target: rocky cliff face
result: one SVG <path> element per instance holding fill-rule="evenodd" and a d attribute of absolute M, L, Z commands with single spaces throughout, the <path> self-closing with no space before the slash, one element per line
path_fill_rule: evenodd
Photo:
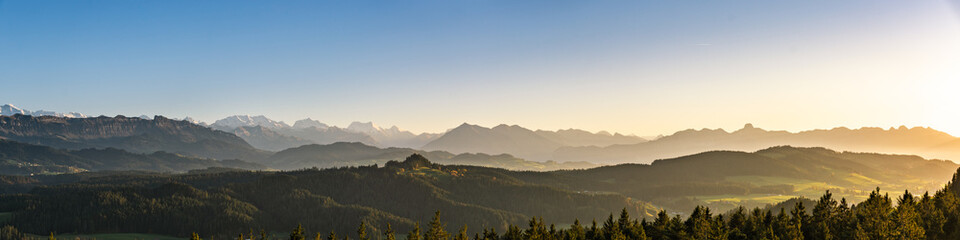
<path fill-rule="evenodd" d="M 177 153 L 192 156 L 220 159 L 233 159 L 258 160 L 266 157 L 267 153 L 254 148 L 240 138 L 230 133 L 214 130 L 185 121 L 178 121 L 158 116 L 152 119 L 144 119 L 133 117 L 64 118 L 62 117 L 16 115 L 12 116 L 0 116 L 0 137 L 21 142 L 70 149 L 114 147 L 134 152 L 147 153 L 162 151 Z"/>

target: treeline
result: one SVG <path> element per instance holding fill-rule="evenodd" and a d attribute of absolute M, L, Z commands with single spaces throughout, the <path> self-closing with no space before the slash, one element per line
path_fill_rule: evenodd
<path fill-rule="evenodd" d="M 484 228 L 471 234 L 467 226 L 460 226 L 456 232 L 448 232 L 448 226 L 440 220 L 440 211 L 422 230 L 419 223 L 404 236 L 408 240 L 614 240 L 642 240 L 649 239 L 662 240 L 760 240 L 764 239 L 803 240 L 853 239 L 858 240 L 915 239 L 960 239 L 960 205 L 956 193 L 944 190 L 932 195 L 915 196 L 906 191 L 896 199 L 896 207 L 890 196 L 880 193 L 879 188 L 872 192 L 867 200 L 858 204 L 849 205 L 845 199 L 835 200 L 829 190 L 817 201 L 809 215 L 801 200 L 788 212 L 782 208 L 776 213 L 758 208 L 748 211 L 741 207 L 726 215 L 713 213 L 707 207 L 698 207 L 685 219 L 678 215 L 672 217 L 662 210 L 654 220 L 631 218 L 625 208 L 617 218 L 611 214 L 599 224 L 595 219 L 588 225 L 576 220 L 569 227 L 559 228 L 553 224 L 546 225 L 542 218 L 531 218 L 526 226 L 510 225 L 502 234 L 495 228 Z M 371 235 L 367 225 L 361 222 L 356 234 L 320 233 L 309 233 L 299 225 L 289 233 L 289 240 L 323 239 L 330 240 L 350 240 L 352 236 L 359 240 L 381 239 L 394 240 L 399 236 L 388 223 L 381 235 Z M 259 234 L 238 234 L 239 239 L 263 240 L 280 238 L 267 236 L 262 230 Z M 193 239 L 200 239 L 200 235 L 194 234 Z"/>

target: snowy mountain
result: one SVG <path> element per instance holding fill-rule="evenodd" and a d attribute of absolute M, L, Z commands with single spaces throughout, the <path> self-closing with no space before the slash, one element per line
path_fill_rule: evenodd
<path fill-rule="evenodd" d="M 324 129 L 329 127 L 329 125 L 319 122 L 319 121 L 308 118 L 300 120 L 299 120 L 294 123 L 293 128 L 298 129 L 311 128 L 315 128 Z"/>
<path fill-rule="evenodd" d="M 423 133 L 418 135 L 408 131 L 402 130 L 395 126 L 388 128 L 382 128 L 371 122 L 353 122 L 345 129 L 348 131 L 366 134 L 378 142 L 377 146 L 386 147 L 397 147 L 418 148 L 439 137 L 440 134 Z"/>
<path fill-rule="evenodd" d="M 17 114 L 37 116 L 51 116 L 71 118 L 86 118 L 87 116 L 83 114 L 74 112 L 64 113 L 42 110 L 33 111 L 27 110 L 22 109 L 10 104 L 6 104 L 0 107 L 0 115 L 7 116 L 11 116 Z"/>
<path fill-rule="evenodd" d="M 215 121 L 211 126 L 211 127 L 216 129 L 230 132 L 239 127 L 245 127 L 262 126 L 271 129 L 289 128 L 290 126 L 280 120 L 280 122 L 269 119 L 262 115 L 255 116 L 243 115 L 236 115 Z"/>

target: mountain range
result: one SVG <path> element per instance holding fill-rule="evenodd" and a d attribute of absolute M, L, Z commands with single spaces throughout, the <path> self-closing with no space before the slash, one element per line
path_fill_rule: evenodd
<path fill-rule="evenodd" d="M 5 116 L 12 116 L 16 114 L 26 115 L 41 116 L 54 116 L 58 117 L 79 118 L 83 118 L 88 117 L 81 113 L 74 112 L 64 113 L 42 110 L 33 111 L 22 109 L 10 104 L 6 104 L 1 106 L 0 107 L 0 115 Z"/>
<path fill-rule="evenodd" d="M 605 132 L 593 133 L 576 129 L 553 131 L 538 130 L 534 131 L 515 125 L 507 125 L 503 124 L 490 128 L 464 123 L 423 146 L 423 150 L 441 150 L 456 153 L 482 153 L 495 154 L 506 153 L 529 160 L 540 161 L 551 160 L 554 151 L 565 146 L 606 146 L 616 144 L 629 144 L 646 142 L 646 140 L 635 136 L 613 135 Z"/>
<path fill-rule="evenodd" d="M 24 143 L 49 146 L 57 148 L 76 150 L 90 148 L 117 148 L 136 153 L 153 153 L 159 151 L 181 154 L 187 156 L 218 159 L 237 159 L 246 160 L 266 158 L 270 153 L 254 148 L 242 139 L 233 134 L 215 130 L 185 121 L 179 121 L 157 116 L 152 119 L 118 116 L 114 117 L 70 118 L 47 116 L 13 115 L 15 116 L 0 116 L 0 138 Z"/>
<path fill-rule="evenodd" d="M 395 126 L 388 128 L 381 128 L 370 122 L 363 123 L 359 122 L 353 122 L 346 128 L 331 126 L 309 118 L 296 121 L 292 127 L 281 121 L 274 121 L 262 115 L 258 116 L 236 115 L 215 121 L 210 127 L 216 129 L 236 134 L 257 148 L 272 151 L 276 151 L 308 144 L 329 144 L 337 142 L 360 142 L 365 144 L 386 147 L 419 147 L 439 135 L 429 133 L 415 134 L 408 131 L 401 130 Z"/>
<path fill-rule="evenodd" d="M 747 124 L 741 129 L 731 132 L 720 129 L 685 130 L 651 141 L 642 143 L 613 145 L 605 147 L 561 147 L 554 153 L 553 159 L 559 161 L 567 161 L 571 160 L 586 161 L 602 164 L 631 163 L 648 163 L 657 159 L 716 150 L 754 151 L 772 146 L 785 145 L 805 147 L 823 147 L 848 151 L 922 155 L 929 158 L 960 160 L 960 138 L 929 128 L 916 127 L 910 128 L 904 127 L 884 129 L 880 128 L 867 128 L 851 129 L 842 127 L 826 130 L 813 130 L 794 133 L 785 131 L 770 131 L 754 127 L 752 124 Z"/>

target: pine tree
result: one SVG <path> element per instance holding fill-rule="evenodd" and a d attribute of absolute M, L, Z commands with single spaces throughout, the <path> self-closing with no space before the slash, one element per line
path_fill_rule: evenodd
<path fill-rule="evenodd" d="M 585 238 L 584 228 L 583 227 L 580 223 L 578 219 L 575 219 L 574 223 L 570 228 L 570 229 L 564 232 L 564 236 L 563 239 L 568 240 L 584 240 Z"/>
<path fill-rule="evenodd" d="M 449 235 L 444 229 L 444 224 L 440 220 L 440 211 L 436 211 L 433 219 L 430 223 L 430 227 L 424 235 L 424 240 L 449 240 Z"/>
<path fill-rule="evenodd" d="M 868 199 L 861 203 L 855 208 L 857 218 L 863 231 L 869 235 L 870 239 L 889 239 L 893 238 L 895 229 L 891 220 L 891 216 L 894 210 L 890 198 L 885 195 L 880 195 L 880 191 L 878 187 L 876 190 L 871 193 Z"/>
<path fill-rule="evenodd" d="M 834 224 L 834 218 L 836 218 L 838 205 L 837 201 L 832 198 L 832 195 L 828 189 L 823 196 L 818 200 L 812 211 L 812 215 L 810 218 L 809 228 L 808 226 L 809 231 L 805 233 L 809 240 L 833 240 L 834 238 L 833 232 L 831 228 Z"/>
<path fill-rule="evenodd" d="M 360 226 L 359 226 L 357 231 L 358 235 L 358 240 L 369 240 L 367 236 L 366 229 L 367 228 L 365 224 L 365 222 L 361 221 Z"/>
<path fill-rule="evenodd" d="M 740 206 L 736 210 L 732 212 L 727 223 L 728 234 L 728 239 L 733 240 L 746 240 L 748 232 L 748 222 L 744 207 Z"/>
<path fill-rule="evenodd" d="M 414 229 L 411 230 L 407 235 L 407 240 L 420 240 L 421 238 L 421 231 L 419 222 L 418 222 L 414 225 Z"/>
<path fill-rule="evenodd" d="M 454 239 L 455 240 L 469 240 L 469 239 L 467 235 L 467 226 L 465 225 L 461 227 L 457 235 Z"/>
<path fill-rule="evenodd" d="M 328 235 L 327 240 L 339 240 L 339 239 L 334 231 L 331 231 Z"/>
<path fill-rule="evenodd" d="M 386 229 L 384 233 L 386 239 L 384 240 L 396 240 L 395 237 L 395 233 L 390 223 L 387 223 L 387 225 Z"/>
<path fill-rule="evenodd" d="M 502 236 L 502 240 L 524 240 L 524 237 L 522 232 L 518 226 L 514 225 L 510 224 L 512 225 L 509 225 L 506 233 Z"/>
<path fill-rule="evenodd" d="M 804 236 L 802 231 L 803 227 L 803 222 L 807 222 L 805 208 L 802 201 L 797 201 L 795 205 L 793 210 L 791 210 L 791 216 L 789 225 L 787 228 L 787 232 L 785 235 L 785 240 L 803 240 Z"/>
<path fill-rule="evenodd" d="M 290 233 L 290 240 L 305 240 L 305 237 L 303 228 L 301 224 L 298 224 L 296 228 Z"/>
<path fill-rule="evenodd" d="M 910 191 L 905 191 L 904 195 L 898 199 L 898 206 L 894 217 L 895 225 L 896 239 L 906 240 L 909 239 L 921 239 L 927 236 L 920 223 L 922 221 L 916 211 L 916 204 L 914 200 L 913 195 L 908 192 Z"/>

